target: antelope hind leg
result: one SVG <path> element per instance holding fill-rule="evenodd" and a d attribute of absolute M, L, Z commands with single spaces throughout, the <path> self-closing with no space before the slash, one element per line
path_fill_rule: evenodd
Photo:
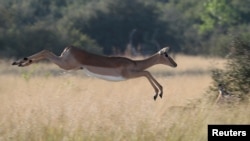
<path fill-rule="evenodd" d="M 26 57 L 24 58 L 19 60 L 12 63 L 12 65 L 16 65 L 20 67 L 22 67 L 30 65 L 32 62 L 32 60 L 31 60 Z"/>

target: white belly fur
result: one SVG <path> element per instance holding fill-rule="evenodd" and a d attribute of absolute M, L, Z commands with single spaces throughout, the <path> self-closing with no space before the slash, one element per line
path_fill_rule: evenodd
<path fill-rule="evenodd" d="M 107 75 L 103 75 L 95 73 L 92 72 L 85 68 L 83 69 L 85 73 L 89 76 L 98 78 L 110 81 L 121 81 L 126 80 L 124 77 L 120 76 L 115 76 Z"/>

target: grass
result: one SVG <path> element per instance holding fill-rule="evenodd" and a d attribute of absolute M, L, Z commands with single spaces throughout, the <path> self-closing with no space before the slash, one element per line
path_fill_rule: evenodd
<path fill-rule="evenodd" d="M 0 80 L 0 141 L 80 141 L 84 140 L 93 141 L 105 140 L 130 141 L 153 140 L 184 141 L 188 140 L 199 141 L 203 141 L 207 140 L 207 124 L 250 124 L 250 112 L 245 110 L 249 109 L 249 105 L 240 105 L 236 107 L 222 107 L 215 105 L 200 104 L 193 108 L 186 106 L 197 99 L 205 98 L 203 96 L 211 82 L 209 70 L 212 68 L 223 67 L 224 60 L 216 58 L 210 58 L 194 57 L 179 55 L 175 59 L 179 66 L 175 69 L 159 65 L 149 69 L 156 78 L 164 87 L 164 95 L 162 99 L 153 100 L 154 92 L 146 78 L 141 78 L 118 82 L 110 82 L 93 78 L 86 77 L 81 71 L 74 71 L 66 72 L 58 68 L 52 64 L 39 63 L 25 68 L 19 68 L 10 66 L 8 61 L 1 61 Z"/>

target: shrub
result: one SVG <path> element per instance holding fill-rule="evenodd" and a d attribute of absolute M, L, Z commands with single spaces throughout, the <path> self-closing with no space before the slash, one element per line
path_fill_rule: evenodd
<path fill-rule="evenodd" d="M 227 57 L 227 62 L 226 67 L 224 70 L 218 69 L 212 71 L 212 78 L 214 82 L 210 89 L 211 91 L 208 93 L 213 93 L 218 90 L 217 86 L 222 83 L 226 88 L 226 89 L 232 96 L 237 98 L 240 102 L 244 101 L 248 101 L 250 97 L 250 43 L 245 40 L 245 39 L 238 37 L 233 39 L 232 43 L 230 45 L 230 53 Z"/>

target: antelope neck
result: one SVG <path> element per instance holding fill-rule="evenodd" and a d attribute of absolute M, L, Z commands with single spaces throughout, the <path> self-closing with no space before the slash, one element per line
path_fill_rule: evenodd
<path fill-rule="evenodd" d="M 136 67 L 135 69 L 138 70 L 144 70 L 156 64 L 158 64 L 158 59 L 157 54 L 156 54 L 152 56 L 143 60 L 137 60 L 135 61 Z"/>

